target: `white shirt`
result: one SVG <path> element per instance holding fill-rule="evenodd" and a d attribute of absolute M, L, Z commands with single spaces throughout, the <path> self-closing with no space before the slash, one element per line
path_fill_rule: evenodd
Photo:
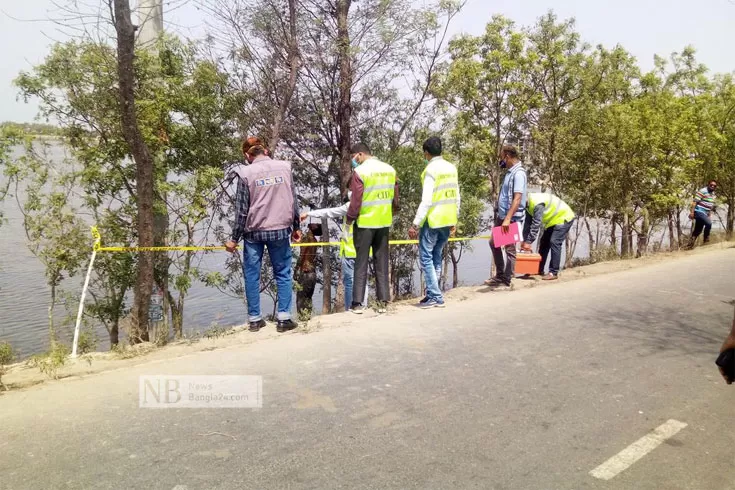
<path fill-rule="evenodd" d="M 341 218 L 347 215 L 348 210 L 350 202 L 348 202 L 339 207 L 329 208 L 317 210 L 312 210 L 307 213 L 309 217 L 318 218 Z"/>
<path fill-rule="evenodd" d="M 435 180 L 427 171 L 424 177 L 421 203 L 420 204 L 417 210 L 413 224 L 417 227 L 421 226 L 425 219 L 432 205 Z M 460 194 L 458 191 L 457 196 L 457 215 L 459 218 L 460 206 Z M 444 159 L 440 156 L 436 156 L 430 160 L 429 164 L 435 160 L 440 159 Z"/>

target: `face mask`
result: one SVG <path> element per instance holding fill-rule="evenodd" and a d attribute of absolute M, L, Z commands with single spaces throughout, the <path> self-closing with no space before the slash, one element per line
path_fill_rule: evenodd
<path fill-rule="evenodd" d="M 505 169 L 507 166 L 507 162 L 505 160 L 501 160 L 498 165 L 499 165 L 500 168 Z"/>
<path fill-rule="evenodd" d="M 358 167 L 359 165 L 355 158 L 352 158 L 351 163 L 352 168 L 354 169 Z"/>

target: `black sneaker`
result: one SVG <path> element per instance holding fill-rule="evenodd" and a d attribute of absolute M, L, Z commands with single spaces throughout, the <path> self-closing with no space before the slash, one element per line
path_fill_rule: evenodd
<path fill-rule="evenodd" d="M 430 300 L 431 299 L 427 296 L 424 297 L 424 298 L 419 301 L 419 306 L 422 306 Z"/>
<path fill-rule="evenodd" d="M 249 331 L 253 332 L 257 332 L 261 329 L 266 326 L 266 324 L 265 320 L 261 319 L 260 320 L 252 322 L 249 323 Z"/>
<path fill-rule="evenodd" d="M 295 329 L 298 327 L 298 324 L 291 319 L 287 319 L 289 320 L 279 320 L 277 323 L 277 332 L 281 333 Z"/>
<path fill-rule="evenodd" d="M 353 314 L 362 315 L 364 312 L 365 308 L 361 305 L 353 305 L 351 309 L 350 310 Z"/>

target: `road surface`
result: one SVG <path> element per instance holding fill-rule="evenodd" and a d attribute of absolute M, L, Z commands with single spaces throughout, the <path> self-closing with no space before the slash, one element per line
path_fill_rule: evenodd
<path fill-rule="evenodd" d="M 223 349 L 18 391 L 0 396 L 0 489 L 140 488 L 189 490 L 200 489 L 411 489 L 734 489 L 735 389 L 722 383 L 712 361 L 730 325 L 735 294 L 735 249 L 686 257 L 620 273 L 508 292 L 484 293 L 450 303 L 445 310 L 405 311 L 383 317 L 358 319 L 343 327 L 309 334 L 291 334 L 242 347 Z M 263 376 L 263 409 L 138 409 L 138 376 L 161 374 L 203 375 L 242 374 Z"/>

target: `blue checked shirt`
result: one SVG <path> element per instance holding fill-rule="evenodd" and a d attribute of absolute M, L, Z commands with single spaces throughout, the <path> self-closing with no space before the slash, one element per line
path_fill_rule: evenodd
<path fill-rule="evenodd" d="M 249 211 L 250 203 L 249 186 L 242 179 L 238 178 L 235 211 L 236 209 L 235 217 L 232 227 L 232 234 L 231 238 L 236 244 L 243 238 L 248 241 L 255 242 L 266 242 L 282 240 L 289 238 L 294 230 L 299 229 L 300 225 L 300 211 L 295 186 L 293 186 L 294 204 L 294 220 L 292 226 L 288 228 L 277 230 L 263 230 L 247 231 L 245 228 Z"/>

